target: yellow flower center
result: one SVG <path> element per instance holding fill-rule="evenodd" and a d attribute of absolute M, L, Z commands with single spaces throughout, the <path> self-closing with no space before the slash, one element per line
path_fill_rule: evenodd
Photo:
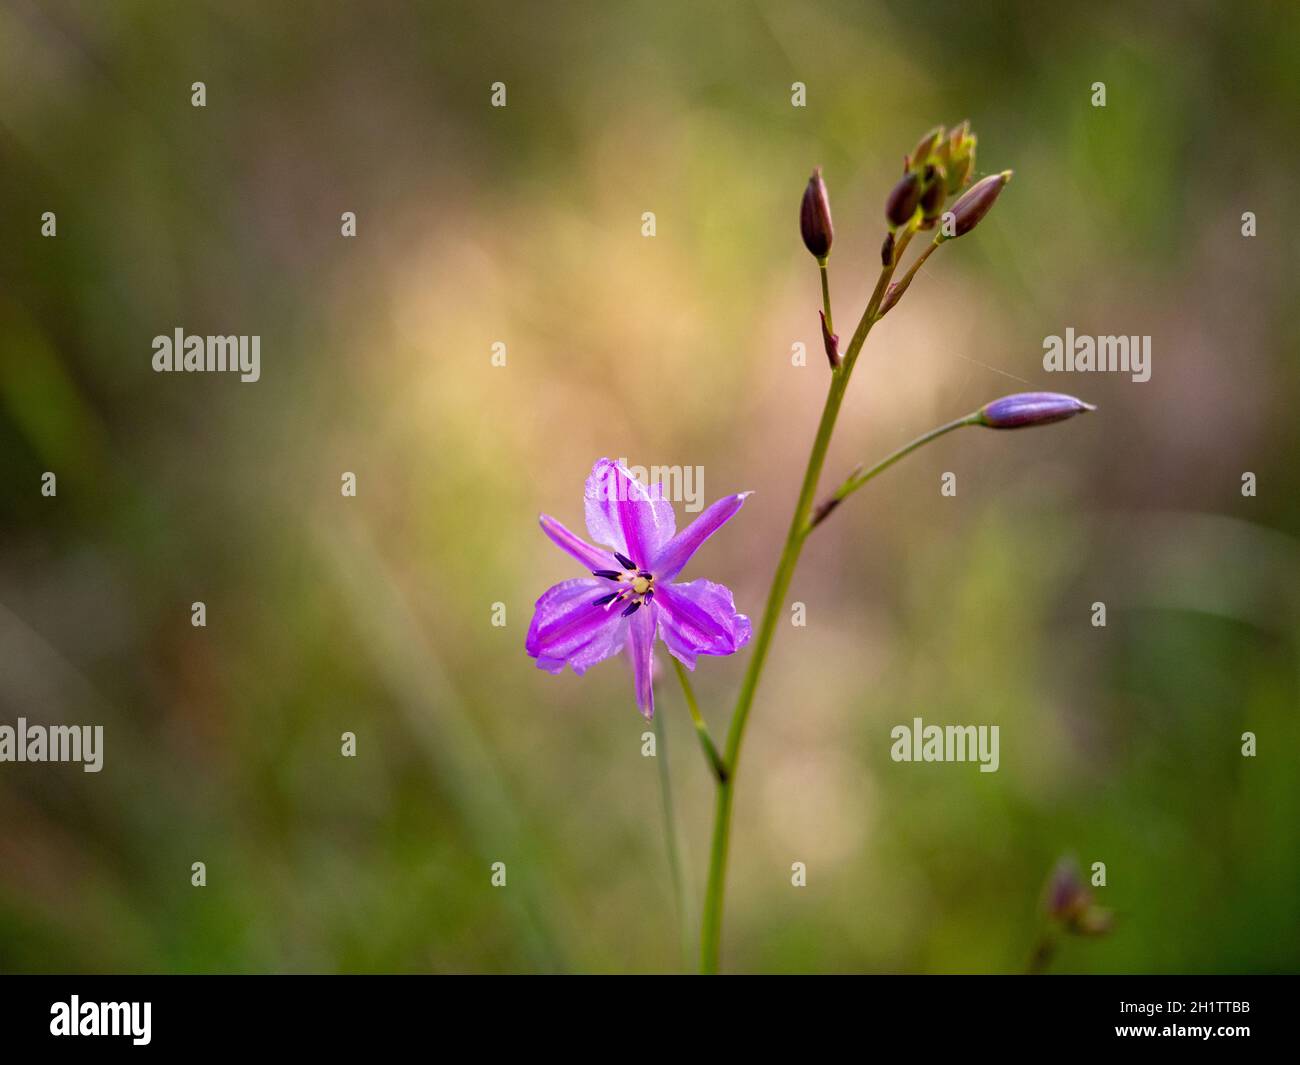
<path fill-rule="evenodd" d="M 630 581 L 633 589 L 636 594 L 641 595 L 645 594 L 651 587 L 653 583 L 653 577 L 648 578 L 637 575 Z"/>

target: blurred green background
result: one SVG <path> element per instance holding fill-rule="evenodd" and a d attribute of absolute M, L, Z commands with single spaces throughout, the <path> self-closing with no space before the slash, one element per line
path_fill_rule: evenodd
<path fill-rule="evenodd" d="M 742 611 L 760 614 L 824 393 L 816 268 L 798 240 L 797 204 L 811 167 L 824 166 L 837 226 L 831 288 L 846 337 L 875 281 L 884 196 L 922 131 L 969 117 L 980 138 L 976 176 L 1012 167 L 1017 177 L 978 232 L 938 253 L 863 354 L 828 462 L 828 481 L 990 398 L 1029 387 L 1069 391 L 1101 405 L 1098 414 L 1030 434 L 961 432 L 910 458 L 845 505 L 808 546 L 791 597 L 807 604 L 807 627 L 781 626 L 755 708 L 739 783 L 722 964 L 732 971 L 1018 972 L 1034 946 L 1042 882 L 1060 854 L 1107 863 L 1113 935 L 1062 946 L 1054 971 L 1294 971 L 1300 967 L 1300 484 L 1293 202 L 1299 169 L 1300 25 L 1295 4 L 980 5 L 897 2 L 318 4 L 6 3 L 0 9 L 0 719 L 105 725 L 105 769 L 0 764 L 0 969 L 8 971 L 671 971 L 683 966 L 655 774 L 624 661 L 554 678 L 535 669 L 522 644 L 535 597 L 576 569 L 536 528 L 542 510 L 581 530 L 583 479 L 597 456 L 704 467 L 706 498 L 753 488 L 748 506 L 686 571 L 729 584 Z M 711 785 L 670 672 L 659 685 L 695 923 L 711 819 Z M 151 338 L 175 329 L 262 336 L 262 380 L 151 372 Z M 912 720 L 1001 725 L 1001 769 L 892 763 L 888 730 Z M 1153 378 L 1043 373 L 1042 338 L 1065 331 L 1152 335 Z M 696 690 L 720 734 L 744 665 L 702 658 Z M 341 732 L 358 734 L 358 758 L 339 757 Z M 941 472 L 958 473 L 958 497 L 939 496 Z M 341 472 L 358 474 L 357 498 L 340 497 Z M 41 212 L 57 212 L 58 237 L 40 236 Z M 808 887 L 790 886 L 791 862 L 807 863 Z M 489 886 L 493 861 L 507 863 L 507 888 Z M 507 108 L 488 106 L 494 81 L 507 84 Z M 207 629 L 189 624 L 194 600 L 207 603 Z M 1241 497 L 1242 472 L 1258 475 L 1258 497 Z"/>

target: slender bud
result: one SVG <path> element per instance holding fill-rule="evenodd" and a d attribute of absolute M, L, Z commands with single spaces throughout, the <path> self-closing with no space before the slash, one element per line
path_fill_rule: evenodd
<path fill-rule="evenodd" d="M 833 240 L 833 228 L 827 190 L 818 166 L 811 175 L 802 200 L 800 214 L 800 225 L 803 242 L 812 255 L 819 260 L 824 260 L 829 254 Z"/>
<path fill-rule="evenodd" d="M 1011 179 L 1012 172 L 1008 170 L 987 177 L 978 182 L 965 192 L 953 205 L 952 212 L 954 219 L 954 231 L 950 236 L 941 230 L 939 241 L 961 236 L 973 229 L 989 211 L 998 197 L 1002 189 Z"/>
<path fill-rule="evenodd" d="M 907 224 L 911 220 L 921 199 L 922 185 L 921 177 L 918 173 L 909 171 L 895 185 L 887 198 L 885 214 L 889 225 L 894 228 Z"/>
<path fill-rule="evenodd" d="M 887 267 L 892 265 L 895 246 L 894 230 L 890 229 L 887 233 L 881 248 L 881 258 L 882 266 Z"/>
<path fill-rule="evenodd" d="M 1046 392 L 1031 392 L 1009 395 L 985 404 L 978 412 L 978 424 L 997 429 L 1013 429 L 1048 424 L 1069 418 L 1077 414 L 1095 410 L 1095 406 L 1068 395 Z"/>

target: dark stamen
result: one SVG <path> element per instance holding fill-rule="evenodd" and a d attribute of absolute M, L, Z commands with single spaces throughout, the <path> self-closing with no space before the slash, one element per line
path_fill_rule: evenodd
<path fill-rule="evenodd" d="M 593 605 L 599 607 L 603 607 L 620 597 L 621 593 L 616 592 L 604 596 L 595 600 Z"/>
<path fill-rule="evenodd" d="M 635 563 L 626 556 L 618 552 L 614 552 L 616 559 L 623 565 L 625 569 L 632 570 L 637 568 Z"/>
<path fill-rule="evenodd" d="M 654 599 L 654 593 L 652 590 L 648 590 L 644 595 L 644 600 L 648 602 Z"/>
<path fill-rule="evenodd" d="M 653 574 L 647 571 L 642 570 L 637 573 L 637 576 L 649 580 L 653 580 Z"/>
<path fill-rule="evenodd" d="M 634 613 L 641 605 L 641 601 L 634 601 L 634 602 L 622 612 L 622 616 L 626 617 Z"/>
<path fill-rule="evenodd" d="M 611 570 L 592 570 L 594 576 L 610 580 L 619 581 L 622 577 L 622 572 Z"/>

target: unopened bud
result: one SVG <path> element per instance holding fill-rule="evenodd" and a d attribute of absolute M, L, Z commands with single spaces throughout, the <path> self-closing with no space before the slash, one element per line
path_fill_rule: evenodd
<path fill-rule="evenodd" d="M 920 200 L 922 215 L 922 228 L 931 228 L 940 217 L 947 194 L 946 179 L 942 171 L 934 166 L 928 166 L 923 175 L 924 190 Z"/>
<path fill-rule="evenodd" d="M 918 170 L 928 163 L 931 156 L 945 136 L 944 126 L 937 126 L 925 135 L 918 143 L 908 159 L 910 169 Z"/>
<path fill-rule="evenodd" d="M 954 195 L 962 189 L 969 178 L 974 166 L 977 138 L 969 132 L 969 122 L 964 122 L 953 131 L 944 146 L 946 150 L 943 154 L 947 178 L 947 190 L 949 195 Z"/>
<path fill-rule="evenodd" d="M 828 256 L 833 240 L 833 228 L 827 190 L 819 167 L 814 170 L 803 195 L 800 213 L 800 224 L 802 239 L 811 254 L 819 260 L 823 260 Z"/>
<path fill-rule="evenodd" d="M 1084 883 L 1075 862 L 1070 858 L 1064 858 L 1057 864 L 1049 884 L 1046 901 L 1046 909 L 1049 917 L 1074 934 L 1095 936 L 1108 932 L 1113 924 L 1113 916 L 1109 910 L 1096 905 L 1092 893 Z"/>
<path fill-rule="evenodd" d="M 973 229 L 989 211 L 998 197 L 1002 189 L 1011 180 L 1012 172 L 1008 170 L 984 178 L 969 189 L 954 203 L 951 209 L 953 217 L 953 232 L 949 234 L 941 231 L 939 239 L 941 241 L 961 236 Z"/>
<path fill-rule="evenodd" d="M 894 228 L 907 224 L 912 218 L 920 201 L 923 189 L 920 173 L 909 171 L 895 185 L 887 198 L 885 214 L 889 225 Z"/>
<path fill-rule="evenodd" d="M 881 258 L 882 266 L 888 267 L 892 265 L 895 246 L 894 230 L 890 229 L 887 233 L 881 248 Z"/>
<path fill-rule="evenodd" d="M 1049 424 L 1069 418 L 1077 414 L 1095 410 L 1095 406 L 1068 395 L 1048 392 L 1031 392 L 1009 395 L 985 404 L 978 412 L 978 424 L 996 429 L 1011 429 Z"/>

